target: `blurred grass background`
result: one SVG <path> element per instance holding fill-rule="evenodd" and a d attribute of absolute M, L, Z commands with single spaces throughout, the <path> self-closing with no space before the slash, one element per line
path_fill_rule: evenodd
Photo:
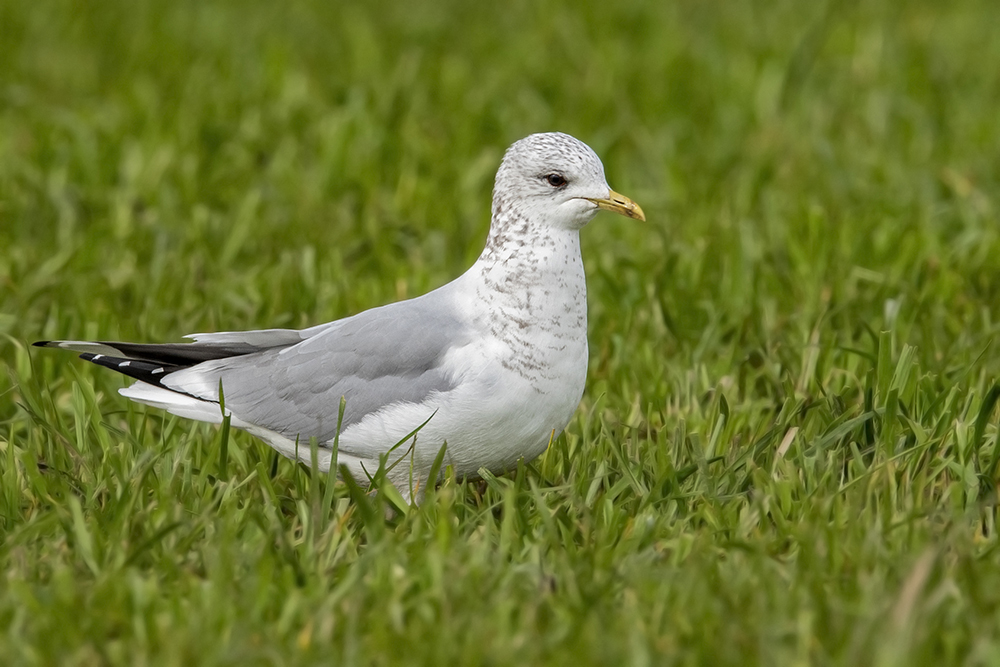
<path fill-rule="evenodd" d="M 458 3 L 78 2 L 0 2 L 0 394 L 0 657 L 5 664 L 575 663 L 580 664 L 996 664 L 1000 659 L 1000 565 L 995 528 L 998 453 L 995 423 L 1000 246 L 998 218 L 1000 73 L 994 2 L 888 2 L 517 2 L 493 6 Z M 478 256 L 487 230 L 492 176 L 507 145 L 533 131 L 566 131 L 590 144 L 604 160 L 610 184 L 643 204 L 648 224 L 601 216 L 582 233 L 590 299 L 592 357 L 587 394 L 575 420 L 542 460 L 482 485 L 447 482 L 423 508 L 388 522 L 348 499 L 346 490 L 283 460 L 243 433 L 224 447 L 218 430 L 131 406 L 115 394 L 123 380 L 59 354 L 27 353 L 36 338 L 175 340 L 192 331 L 308 326 L 431 289 L 455 277 Z"/>

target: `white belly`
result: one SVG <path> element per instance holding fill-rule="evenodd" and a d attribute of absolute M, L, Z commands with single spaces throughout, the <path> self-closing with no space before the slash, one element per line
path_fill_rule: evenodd
<path fill-rule="evenodd" d="M 405 454 L 407 459 L 398 468 L 405 468 L 407 479 L 411 463 L 415 479 L 427 475 L 443 443 L 447 445 L 445 463 L 452 466 L 459 476 L 473 476 L 482 468 L 495 472 L 511 469 L 520 458 L 534 459 L 543 452 L 554 435 L 561 433 L 571 418 L 583 394 L 587 363 L 586 338 L 581 336 L 575 345 L 561 345 L 557 353 L 544 354 L 545 376 L 531 379 L 511 372 L 498 358 L 487 362 L 482 349 L 467 349 L 461 355 L 478 357 L 478 363 L 468 363 L 468 359 L 454 359 L 456 367 L 469 368 L 474 377 L 466 377 L 451 391 L 431 395 L 421 404 L 404 403 L 393 405 L 370 415 L 341 434 L 340 451 L 350 456 L 377 464 L 378 457 L 419 427 L 420 431 L 394 452 L 393 461 Z"/>
<path fill-rule="evenodd" d="M 568 341 L 565 335 L 535 349 L 536 359 L 542 363 L 545 373 L 530 378 L 510 371 L 494 348 L 496 342 L 487 342 L 457 351 L 453 366 L 469 370 L 452 391 L 433 394 L 421 403 L 396 403 L 369 415 L 340 434 L 337 465 L 345 465 L 361 483 L 377 471 L 381 458 L 388 454 L 388 466 L 399 461 L 388 476 L 404 496 L 410 498 L 410 479 L 420 489 L 428 483 L 427 477 L 442 446 L 446 445 L 445 463 L 460 477 L 474 476 L 483 468 L 499 474 L 514 467 L 519 459 L 532 460 L 544 452 L 551 439 L 560 434 L 574 414 L 584 390 L 588 352 L 585 334 Z M 297 443 L 275 432 L 244 422 L 235 414 L 232 424 L 260 438 L 285 455 L 309 463 L 311 455 L 308 443 Z M 330 443 L 321 443 L 317 463 L 324 472 L 333 464 Z"/>

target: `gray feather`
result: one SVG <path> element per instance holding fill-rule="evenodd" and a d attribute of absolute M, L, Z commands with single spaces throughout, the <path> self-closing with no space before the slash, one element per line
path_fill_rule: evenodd
<path fill-rule="evenodd" d="M 226 407 L 245 421 L 276 431 L 291 439 L 329 441 L 336 433 L 341 396 L 346 400 L 342 429 L 362 420 L 367 415 L 389 405 L 402 402 L 420 403 L 433 392 L 446 392 L 455 387 L 458 380 L 443 370 L 442 364 L 448 351 L 471 341 L 471 331 L 446 308 L 430 306 L 425 297 L 370 310 L 302 333 L 309 338 L 295 345 L 209 362 L 196 368 L 201 383 L 222 383 Z M 177 377 L 183 391 L 185 378 Z"/>

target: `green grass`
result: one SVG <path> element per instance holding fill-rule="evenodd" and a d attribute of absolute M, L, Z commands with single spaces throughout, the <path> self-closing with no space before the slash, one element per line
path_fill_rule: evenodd
<path fill-rule="evenodd" d="M 351 10 L 331 2 L 44 2 L 0 2 L 0 355 L 0 639 L 4 665 L 378 664 L 992 665 L 1000 661 L 1000 556 L 997 521 L 1000 288 L 1000 49 L 993 2 L 734 2 L 514 3 L 504 8 L 446 1 L 411 13 L 410 3 L 368 2 Z M 643 204 L 648 224 L 602 215 L 582 233 L 589 282 L 591 361 L 587 393 L 573 422 L 542 458 L 482 484 L 448 480 L 418 509 L 385 521 L 377 498 L 354 502 L 348 488 L 280 458 L 248 435 L 176 419 L 125 402 L 117 375 L 27 343 L 44 337 L 173 341 L 188 332 L 315 324 L 428 290 L 460 274 L 483 248 L 493 174 L 505 146 L 526 134 L 555 128 L 576 135 L 602 155 L 611 185 Z"/>

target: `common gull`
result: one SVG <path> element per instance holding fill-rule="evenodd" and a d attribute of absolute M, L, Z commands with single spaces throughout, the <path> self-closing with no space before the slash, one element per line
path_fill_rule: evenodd
<path fill-rule="evenodd" d="M 315 450 L 320 470 L 342 464 L 356 480 L 364 480 L 387 462 L 387 478 L 407 500 L 419 500 L 442 446 L 445 462 L 461 477 L 475 476 L 482 468 L 497 473 L 540 455 L 569 422 L 583 394 L 588 361 L 586 285 L 578 232 L 602 209 L 644 221 L 642 208 L 607 185 L 601 160 L 587 145 L 563 133 L 540 133 L 523 138 L 507 149 L 495 178 L 490 231 L 482 255 L 462 276 L 432 292 L 303 330 L 273 329 L 188 335 L 194 343 L 170 344 L 42 340 L 34 345 L 75 350 L 84 359 L 138 380 L 119 392 L 132 400 L 190 419 L 218 423 L 228 414 L 232 425 L 253 434 L 284 455 L 310 463 Z"/>

